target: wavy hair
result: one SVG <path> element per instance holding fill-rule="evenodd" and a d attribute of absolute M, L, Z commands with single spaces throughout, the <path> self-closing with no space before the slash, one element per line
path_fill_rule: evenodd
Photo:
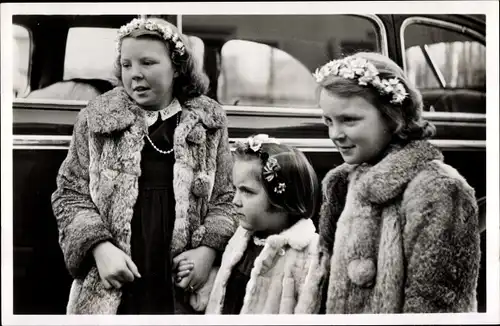
<path fill-rule="evenodd" d="M 122 39 L 130 37 L 138 39 L 142 38 L 149 39 L 158 40 L 164 43 L 170 55 L 171 60 L 177 75 L 174 79 L 173 84 L 173 94 L 181 103 L 193 98 L 206 94 L 208 90 L 208 78 L 200 69 L 195 58 L 188 39 L 185 35 L 179 33 L 178 29 L 172 24 L 161 18 L 152 17 L 147 19 L 160 24 L 167 25 L 173 32 L 178 34 L 185 46 L 185 51 L 184 55 L 180 55 L 175 51 L 171 51 L 174 45 L 171 41 L 164 40 L 158 32 L 145 29 L 136 29 Z M 120 63 L 121 59 L 120 51 L 116 58 L 114 66 L 114 74 L 121 86 L 122 84 L 122 68 Z"/>
<path fill-rule="evenodd" d="M 360 52 L 349 56 L 355 58 L 364 58 L 373 64 L 378 69 L 380 79 L 385 79 L 398 78 L 407 90 L 408 95 L 401 104 L 394 104 L 390 103 L 390 99 L 380 94 L 374 87 L 358 85 L 358 79 L 348 79 L 336 76 L 330 79 L 328 83 L 320 88 L 338 96 L 346 98 L 357 96 L 362 97 L 367 100 L 379 110 L 388 123 L 395 137 L 397 142 L 404 142 L 430 138 L 434 136 L 436 132 L 435 126 L 422 118 L 423 104 L 422 95 L 415 86 L 411 83 L 402 70 L 396 63 L 386 56 L 379 53 L 369 52 Z"/>

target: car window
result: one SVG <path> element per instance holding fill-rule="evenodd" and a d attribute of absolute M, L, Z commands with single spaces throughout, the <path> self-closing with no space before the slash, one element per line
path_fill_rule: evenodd
<path fill-rule="evenodd" d="M 404 41 L 405 47 L 404 52 L 406 72 L 410 79 L 420 90 L 423 96 L 424 110 L 458 113 L 479 113 L 484 114 L 486 110 L 486 48 L 483 41 L 468 34 L 458 26 L 458 31 L 451 25 L 435 20 L 408 24 L 404 30 Z"/>
<path fill-rule="evenodd" d="M 205 50 L 205 46 L 202 40 L 199 38 L 195 36 L 189 36 L 191 35 L 187 36 L 194 58 L 197 62 L 198 66 L 201 70 L 204 70 L 204 62 Z"/>
<path fill-rule="evenodd" d="M 209 76 L 214 97 L 223 104 L 232 105 L 276 106 L 291 107 L 316 107 L 316 86 L 311 73 L 328 61 L 358 51 L 382 51 L 380 31 L 375 23 L 369 18 L 361 16 L 340 15 L 186 15 L 182 17 L 183 30 L 186 34 L 198 36 L 205 43 L 205 70 Z"/>
<path fill-rule="evenodd" d="M 431 62 L 433 62 L 438 70 L 438 74 L 442 75 L 442 79 L 446 88 L 463 88 L 484 89 L 486 73 L 486 46 L 467 34 L 457 32 L 438 26 L 427 25 L 418 23 L 414 23 L 407 26 L 404 31 L 405 49 L 405 60 L 407 72 L 414 83 L 420 88 L 441 88 L 440 80 L 433 71 Z"/>
<path fill-rule="evenodd" d="M 107 28 L 98 28 L 77 27 L 69 29 L 68 33 L 65 56 L 63 80 L 79 78 L 84 79 L 101 79 L 111 81 L 115 80 L 113 73 L 114 62 L 116 53 L 115 50 L 115 42 L 117 29 Z"/>
<path fill-rule="evenodd" d="M 107 28 L 94 28 L 78 27 L 78 28 L 69 28 L 65 57 L 63 80 L 67 80 L 76 78 L 87 79 L 101 79 L 116 82 L 113 72 L 116 52 L 115 47 L 117 29 Z M 203 59 L 204 48 L 203 41 L 195 36 L 189 36 L 188 39 L 193 50 L 195 58 L 203 68 Z"/>
<path fill-rule="evenodd" d="M 29 71 L 31 59 L 31 37 L 28 29 L 20 25 L 14 24 L 13 27 L 13 36 L 14 40 L 13 45 L 13 97 L 24 97 L 29 91 Z"/>
<path fill-rule="evenodd" d="M 315 92 L 316 84 L 309 71 L 302 63 L 285 52 L 265 44 L 242 40 L 232 40 L 224 44 L 221 51 L 221 67 L 217 92 L 220 103 L 236 105 L 288 106 L 292 105 L 302 107 L 317 107 Z"/>

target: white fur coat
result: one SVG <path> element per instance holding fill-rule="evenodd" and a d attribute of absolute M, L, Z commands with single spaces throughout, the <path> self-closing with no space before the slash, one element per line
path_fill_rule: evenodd
<path fill-rule="evenodd" d="M 306 278 L 309 278 L 319 270 L 311 264 L 318 251 L 318 235 L 315 231 L 315 227 L 311 219 L 302 219 L 290 228 L 279 234 L 268 237 L 264 247 L 255 261 L 251 272 L 251 276 L 246 288 L 241 314 L 291 314 L 313 309 L 309 306 L 319 307 L 319 301 L 302 300 L 301 295 Z M 215 279 L 206 310 L 206 314 L 220 314 L 223 307 L 226 288 L 232 270 L 242 257 L 252 236 L 252 232 L 239 227 L 229 242 L 223 256 L 221 266 Z"/>

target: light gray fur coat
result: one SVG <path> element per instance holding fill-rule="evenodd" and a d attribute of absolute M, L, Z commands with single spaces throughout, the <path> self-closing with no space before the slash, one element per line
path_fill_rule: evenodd
<path fill-rule="evenodd" d="M 141 154 L 147 129 L 143 110 L 132 101 L 120 86 L 91 101 L 78 115 L 68 154 L 59 171 L 57 179 L 57 188 L 52 197 L 52 203 L 59 230 L 59 240 L 67 267 L 74 280 L 71 289 L 67 312 L 71 314 L 115 314 L 120 302 L 121 290 L 107 290 L 102 285 L 90 250 L 98 241 L 109 240 L 130 256 L 131 222 L 134 207 L 138 194 Z M 176 216 L 171 251 L 174 256 L 188 249 L 206 245 L 222 251 L 237 227 L 236 215 L 232 201 L 234 191 L 231 180 L 232 158 L 228 141 L 227 118 L 222 108 L 214 101 L 204 96 L 184 102 L 180 123 L 174 133 L 174 189 Z"/>
<path fill-rule="evenodd" d="M 287 314 L 300 313 L 309 309 L 311 304 L 316 306 L 320 303 L 318 299 L 311 301 L 302 299 L 301 294 L 307 278 L 316 278 L 318 271 L 311 263 L 317 260 L 319 235 L 315 231 L 315 227 L 310 219 L 302 219 L 288 229 L 279 234 L 269 236 L 261 252 L 255 260 L 246 289 L 240 289 L 244 295 L 244 302 L 240 314 Z M 220 314 L 224 304 L 224 300 L 227 284 L 234 267 L 242 258 L 249 241 L 252 241 L 252 232 L 239 227 L 229 242 L 223 256 L 221 266 L 216 276 L 205 313 L 210 314 Z"/>
<path fill-rule="evenodd" d="M 316 264 L 327 267 L 319 277 L 311 280 L 306 286 L 308 296 L 313 299 L 323 292 L 321 288 L 328 277 L 326 314 L 471 312 L 476 311 L 476 292 L 480 255 L 477 209 L 474 191 L 454 168 L 443 163 L 442 154 L 427 141 L 413 141 L 404 147 L 396 146 L 376 165 L 342 165 L 329 172 L 323 181 L 324 202 L 322 206 L 320 220 L 320 259 Z"/>

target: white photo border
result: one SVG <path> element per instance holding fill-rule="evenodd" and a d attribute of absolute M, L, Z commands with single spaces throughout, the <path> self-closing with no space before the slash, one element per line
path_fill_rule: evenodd
<path fill-rule="evenodd" d="M 172 324 L 195 325 L 200 324 L 207 325 L 308 324 L 324 325 L 329 324 L 381 324 L 385 325 L 400 324 L 461 324 L 496 323 L 500 322 L 500 284 L 499 199 L 499 148 L 499 98 L 498 91 L 499 73 L 498 68 L 499 6 L 497 1 L 343 1 L 333 2 L 251 2 L 239 3 L 235 2 L 134 3 L 2 3 L 0 11 L 1 37 L 1 178 L 2 200 L 1 204 L 2 270 L 2 325 L 88 325 L 92 324 L 113 325 L 153 325 Z M 487 194 L 490 199 L 487 206 L 487 306 L 487 313 L 457 314 L 356 315 L 273 315 L 217 316 L 208 315 L 200 316 L 67 316 L 35 315 L 13 315 L 13 276 L 12 219 L 13 202 L 12 185 L 12 70 L 10 65 L 12 61 L 12 15 L 21 14 L 89 14 L 93 15 L 106 14 L 149 14 L 162 12 L 170 14 L 197 14 L 201 15 L 218 14 L 352 14 L 357 13 L 402 14 L 412 13 L 425 14 L 486 14 L 487 72 Z"/>

